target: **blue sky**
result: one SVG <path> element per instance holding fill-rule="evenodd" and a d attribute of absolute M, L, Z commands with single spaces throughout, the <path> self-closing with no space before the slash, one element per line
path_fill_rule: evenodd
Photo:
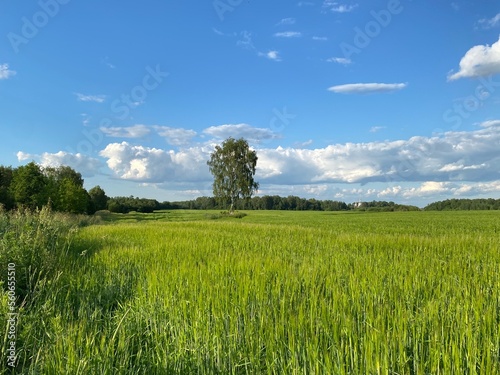
<path fill-rule="evenodd" d="M 258 154 L 257 179 L 260 183 L 259 194 L 294 195 L 351 202 L 362 200 L 387 200 L 420 205 L 443 198 L 500 197 L 500 7 L 496 1 L 409 1 L 270 1 L 210 0 L 195 3 L 179 1 L 112 2 L 67 0 L 46 0 L 27 2 L 7 0 L 0 2 L 0 164 L 16 166 L 35 161 L 44 165 L 69 165 L 83 174 L 88 189 L 98 184 L 111 196 L 130 195 L 167 200 L 183 200 L 211 194 L 211 178 L 206 163 L 214 146 L 230 136 L 246 138 Z"/>

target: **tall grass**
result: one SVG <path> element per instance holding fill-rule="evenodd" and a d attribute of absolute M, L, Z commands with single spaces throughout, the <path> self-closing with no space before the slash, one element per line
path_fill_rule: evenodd
<path fill-rule="evenodd" d="M 69 247 L 67 241 L 72 224 L 60 216 L 56 217 L 48 208 L 37 211 L 21 210 L 10 213 L 0 210 L 0 269 L 2 273 L 2 281 L 6 282 L 8 264 L 14 264 L 16 269 L 16 295 L 20 304 L 26 302 L 26 298 L 32 296 L 41 280 L 54 274 L 58 267 L 58 263 Z"/>
<path fill-rule="evenodd" d="M 8 326 L 7 321 L 10 313 L 18 313 L 16 320 L 16 326 L 32 313 L 36 316 L 42 299 L 49 295 L 56 285 L 59 278 L 64 271 L 71 267 L 73 262 L 77 260 L 75 252 L 78 247 L 71 244 L 77 229 L 99 221 L 98 219 L 85 216 L 54 213 L 47 207 L 40 210 L 32 211 L 25 209 L 9 212 L 0 208 L 0 314 L 3 320 L 3 326 Z M 17 349 L 24 353 L 31 344 L 28 339 L 25 346 L 25 338 L 16 332 Z M 1 347 L 3 360 L 12 339 L 7 336 L 7 329 L 2 337 Z M 6 370 L 7 361 L 2 361 L 0 368 L 2 372 Z M 27 356 L 19 356 L 25 363 Z M 12 286 L 8 289 L 9 281 Z"/>
<path fill-rule="evenodd" d="M 251 214 L 241 220 L 211 220 L 187 222 L 142 222 L 86 227 L 79 230 L 68 251 L 76 255 L 60 269 L 57 277 L 40 292 L 44 296 L 21 315 L 19 339 L 21 350 L 18 371 L 28 374 L 445 374 L 500 374 L 500 217 L 495 213 L 400 213 L 368 214 L 276 213 L 281 219 L 264 212 Z"/>

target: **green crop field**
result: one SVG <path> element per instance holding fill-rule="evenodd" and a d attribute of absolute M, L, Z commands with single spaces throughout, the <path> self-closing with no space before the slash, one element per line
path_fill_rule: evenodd
<path fill-rule="evenodd" d="M 24 303 L 19 305 L 16 337 L 17 373 L 32 374 L 409 374 L 500 374 L 500 211 L 363 213 L 251 211 L 238 220 L 207 211 L 166 211 L 153 214 L 103 214 L 100 222 L 76 229 L 60 228 L 57 217 L 9 218 L 5 213 L 0 221 L 2 273 L 7 273 L 7 263 L 17 262 L 18 294 L 24 296 Z M 35 268 L 22 268 L 31 262 L 23 253 L 28 247 L 31 258 L 44 251 Z M 4 292 L 2 314 L 8 314 L 8 295 Z M 1 373 L 11 373 L 4 354 Z M 6 353 L 9 345 L 6 332 L 1 352 Z"/>

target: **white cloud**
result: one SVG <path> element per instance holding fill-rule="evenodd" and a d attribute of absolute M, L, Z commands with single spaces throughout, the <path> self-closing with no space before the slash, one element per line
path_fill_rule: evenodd
<path fill-rule="evenodd" d="M 416 185 L 404 183 L 396 185 L 390 186 L 355 187 L 347 188 L 329 185 L 325 192 L 320 193 L 322 197 L 331 197 L 349 202 L 357 201 L 384 200 L 393 200 L 404 203 L 413 204 L 435 201 L 442 199 L 466 197 L 491 196 L 500 194 L 500 181 L 494 181 L 482 183 L 464 183 L 429 181 L 425 181 Z M 300 191 L 306 193 L 305 189 L 300 189 Z"/>
<path fill-rule="evenodd" d="M 4 64 L 0 64 L 0 80 L 5 79 L 7 79 L 15 75 L 16 73 L 17 72 L 9 69 L 9 64 L 5 63 Z"/>
<path fill-rule="evenodd" d="M 484 18 L 479 20 L 478 23 L 480 26 L 486 29 L 493 28 L 499 26 L 500 26 L 500 13 L 499 13 L 494 16 L 494 17 L 490 19 Z"/>
<path fill-rule="evenodd" d="M 212 30 L 214 33 L 220 36 L 229 37 L 237 37 L 238 35 L 239 34 L 235 32 L 229 33 L 225 33 L 214 27 L 213 26 Z M 245 32 L 244 32 L 240 35 L 244 35 Z M 250 33 L 247 34 L 250 36 Z"/>
<path fill-rule="evenodd" d="M 482 183 L 476 183 L 472 184 L 468 183 L 439 182 L 433 181 L 427 181 L 416 187 L 409 187 L 402 189 L 395 195 L 409 199 L 421 198 L 427 196 L 432 196 L 434 201 L 440 197 L 460 197 L 475 196 L 487 194 L 498 193 L 500 192 L 500 181 L 494 181 Z"/>
<path fill-rule="evenodd" d="M 327 58 L 327 62 L 332 62 L 344 65 L 348 65 L 352 63 L 351 59 L 338 57 L 333 57 L 328 59 Z"/>
<path fill-rule="evenodd" d="M 451 74 L 448 76 L 448 80 L 454 80 L 462 78 L 473 78 L 486 76 L 500 73 L 500 36 L 499 40 L 490 46 L 488 45 L 478 45 L 471 48 L 459 62 L 460 70 L 456 73 Z"/>
<path fill-rule="evenodd" d="M 357 94 L 380 93 L 397 91 L 407 87 L 407 83 L 396 83 L 392 84 L 380 83 L 358 83 L 354 84 L 348 84 L 333 86 L 327 90 L 337 93 L 348 94 Z"/>
<path fill-rule="evenodd" d="M 105 135 L 109 137 L 122 138 L 141 138 L 145 136 L 150 133 L 150 130 L 147 126 L 138 124 L 130 127 L 101 127 L 100 129 Z"/>
<path fill-rule="evenodd" d="M 290 186 L 301 185 L 393 183 L 438 182 L 446 185 L 425 184 L 413 193 L 424 193 L 442 189 L 449 183 L 456 185 L 462 183 L 483 183 L 500 180 L 500 156 L 498 149 L 500 142 L 500 126 L 486 126 L 474 131 L 466 132 L 449 132 L 433 137 L 413 137 L 407 140 L 385 141 L 362 143 L 333 144 L 323 148 L 311 149 L 306 148 L 309 144 L 298 145 L 294 148 L 258 148 L 257 180 L 264 184 L 286 185 Z M 150 182 L 182 181 L 210 181 L 211 177 L 207 171 L 206 163 L 214 145 L 198 145 L 176 152 L 142 146 L 135 146 L 124 142 L 110 144 L 99 154 L 107 159 L 108 166 L 120 178 Z M 205 129 L 204 133 L 213 137 L 212 143 L 218 143 L 230 136 L 237 138 L 243 137 L 256 143 L 265 139 L 273 139 L 278 136 L 269 129 L 255 128 L 245 124 L 215 126 Z M 31 157 L 26 154 L 18 154 L 19 160 Z"/>
<path fill-rule="evenodd" d="M 386 128 L 385 126 L 374 126 L 370 128 L 370 132 L 372 133 L 376 133 Z"/>
<path fill-rule="evenodd" d="M 419 189 L 421 192 L 428 193 L 437 193 L 445 191 L 447 183 L 443 182 L 427 181 L 422 184 Z"/>
<path fill-rule="evenodd" d="M 105 95 L 87 95 L 79 93 L 74 93 L 79 101 L 87 102 L 91 102 L 102 103 L 105 101 L 106 97 Z"/>
<path fill-rule="evenodd" d="M 226 34 L 220 31 L 214 27 L 212 29 L 214 32 L 215 33 L 218 35 L 222 36 L 226 36 L 224 35 Z"/>
<path fill-rule="evenodd" d="M 305 192 L 309 193 L 308 194 L 320 196 L 328 190 L 328 185 L 324 184 L 320 185 L 305 185 L 304 188 Z"/>
<path fill-rule="evenodd" d="M 458 190 L 457 188 L 457 192 L 466 192 L 470 194 L 470 195 L 475 194 L 487 194 L 496 192 L 500 192 L 500 181 L 490 181 L 492 182 L 479 183 L 471 185 L 472 184 L 462 184 Z"/>
<path fill-rule="evenodd" d="M 337 6 L 335 6 L 330 9 L 332 12 L 343 13 L 347 13 L 352 11 L 358 6 L 356 5 L 352 5 L 340 4 Z"/>
<path fill-rule="evenodd" d="M 210 176 L 206 162 L 209 158 L 210 149 L 201 147 L 191 148 L 177 152 L 154 148 L 130 145 L 126 142 L 121 143 L 114 143 L 107 145 L 105 149 L 100 152 L 101 156 L 108 159 L 107 162 L 108 167 L 121 179 L 149 182 L 163 183 L 168 182 L 179 182 L 202 181 L 208 180 Z"/>
<path fill-rule="evenodd" d="M 315 36 L 313 36 L 312 39 L 316 41 L 327 41 L 328 39 L 327 37 Z"/>
<path fill-rule="evenodd" d="M 19 161 L 29 160 L 30 159 L 35 161 L 44 167 L 68 166 L 80 173 L 85 177 L 91 177 L 98 173 L 101 163 L 99 160 L 80 153 L 75 154 L 63 151 L 60 151 L 56 153 L 48 153 L 46 152 L 40 155 L 26 153 L 22 151 L 18 151 L 17 156 Z"/>
<path fill-rule="evenodd" d="M 275 61 L 281 61 L 281 58 L 278 51 L 273 50 L 266 53 L 259 52 L 258 55 L 269 59 Z"/>
<path fill-rule="evenodd" d="M 438 170 L 440 172 L 452 172 L 468 170 L 479 169 L 483 169 L 488 167 L 489 166 L 485 163 L 478 165 L 464 165 L 463 159 L 462 161 L 450 163 L 445 165 Z"/>
<path fill-rule="evenodd" d="M 18 160 L 18 161 L 22 161 L 30 159 L 34 160 L 37 156 L 32 154 L 26 153 L 22 151 L 18 151 L 16 155 Z"/>
<path fill-rule="evenodd" d="M 304 142 L 298 142 L 294 144 L 294 148 L 304 148 L 309 146 L 313 144 L 315 142 L 311 139 L 308 140 Z"/>
<path fill-rule="evenodd" d="M 271 50 L 267 52 L 261 52 L 253 43 L 252 36 L 251 32 L 247 31 L 240 32 L 240 39 L 236 41 L 237 46 L 241 47 L 241 48 L 255 52 L 258 56 L 267 58 L 274 61 L 281 61 L 281 59 L 278 51 L 274 50 Z"/>
<path fill-rule="evenodd" d="M 279 53 L 280 52 L 272 50 L 274 51 L 270 51 L 266 54 L 267 58 L 271 59 L 272 60 L 279 61 L 280 59 Z"/>
<path fill-rule="evenodd" d="M 489 121 L 485 121 L 480 124 L 481 127 L 495 127 L 493 126 L 499 127 L 500 125 L 500 120 L 487 120 Z"/>
<path fill-rule="evenodd" d="M 391 186 L 384 189 L 378 192 L 377 195 L 382 198 L 382 197 L 391 196 L 398 196 L 402 189 L 402 187 L 398 185 L 399 186 Z"/>
<path fill-rule="evenodd" d="M 191 139 L 197 135 L 197 131 L 180 128 L 173 128 L 165 126 L 154 126 L 155 130 L 157 131 L 160 136 L 165 137 L 168 143 L 172 145 L 179 146 L 187 145 L 191 140 Z"/>
<path fill-rule="evenodd" d="M 259 176 L 262 180 L 278 184 L 335 183 L 358 183 L 412 181 L 484 181 L 500 179 L 500 154 L 497 149 L 500 144 L 500 127 L 492 126 L 471 132 L 449 132 L 437 137 L 414 137 L 407 140 L 361 143 L 338 144 L 315 150 L 291 148 L 262 149 L 257 151 L 259 162 L 257 166 Z"/>
<path fill-rule="evenodd" d="M 300 37 L 303 35 L 299 32 L 291 31 L 287 31 L 285 32 L 279 32 L 274 34 L 275 37 L 289 38 Z"/>
<path fill-rule="evenodd" d="M 337 13 L 348 13 L 353 11 L 359 5 L 355 4 L 351 4 L 353 5 L 347 4 L 342 4 L 336 1 L 330 0 L 324 0 L 323 4 L 323 8 L 326 8 L 331 11 Z"/>
<path fill-rule="evenodd" d="M 247 140 L 252 143 L 259 143 L 266 140 L 278 139 L 281 136 L 270 129 L 264 128 L 257 128 L 247 124 L 241 123 L 243 124 L 228 124 L 216 126 L 212 126 L 204 130 L 203 133 L 207 134 L 219 140 L 223 140 L 232 137 L 237 139 L 241 137 Z"/>
<path fill-rule="evenodd" d="M 284 25 L 292 25 L 296 23 L 296 19 L 294 18 L 285 18 L 279 21 L 277 25 L 277 26 Z"/>

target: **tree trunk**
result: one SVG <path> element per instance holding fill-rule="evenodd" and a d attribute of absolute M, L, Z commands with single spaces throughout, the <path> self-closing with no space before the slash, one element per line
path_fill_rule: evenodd
<path fill-rule="evenodd" d="M 229 213 L 230 214 L 232 215 L 234 212 L 234 197 L 231 197 L 231 202 L 230 206 Z"/>

